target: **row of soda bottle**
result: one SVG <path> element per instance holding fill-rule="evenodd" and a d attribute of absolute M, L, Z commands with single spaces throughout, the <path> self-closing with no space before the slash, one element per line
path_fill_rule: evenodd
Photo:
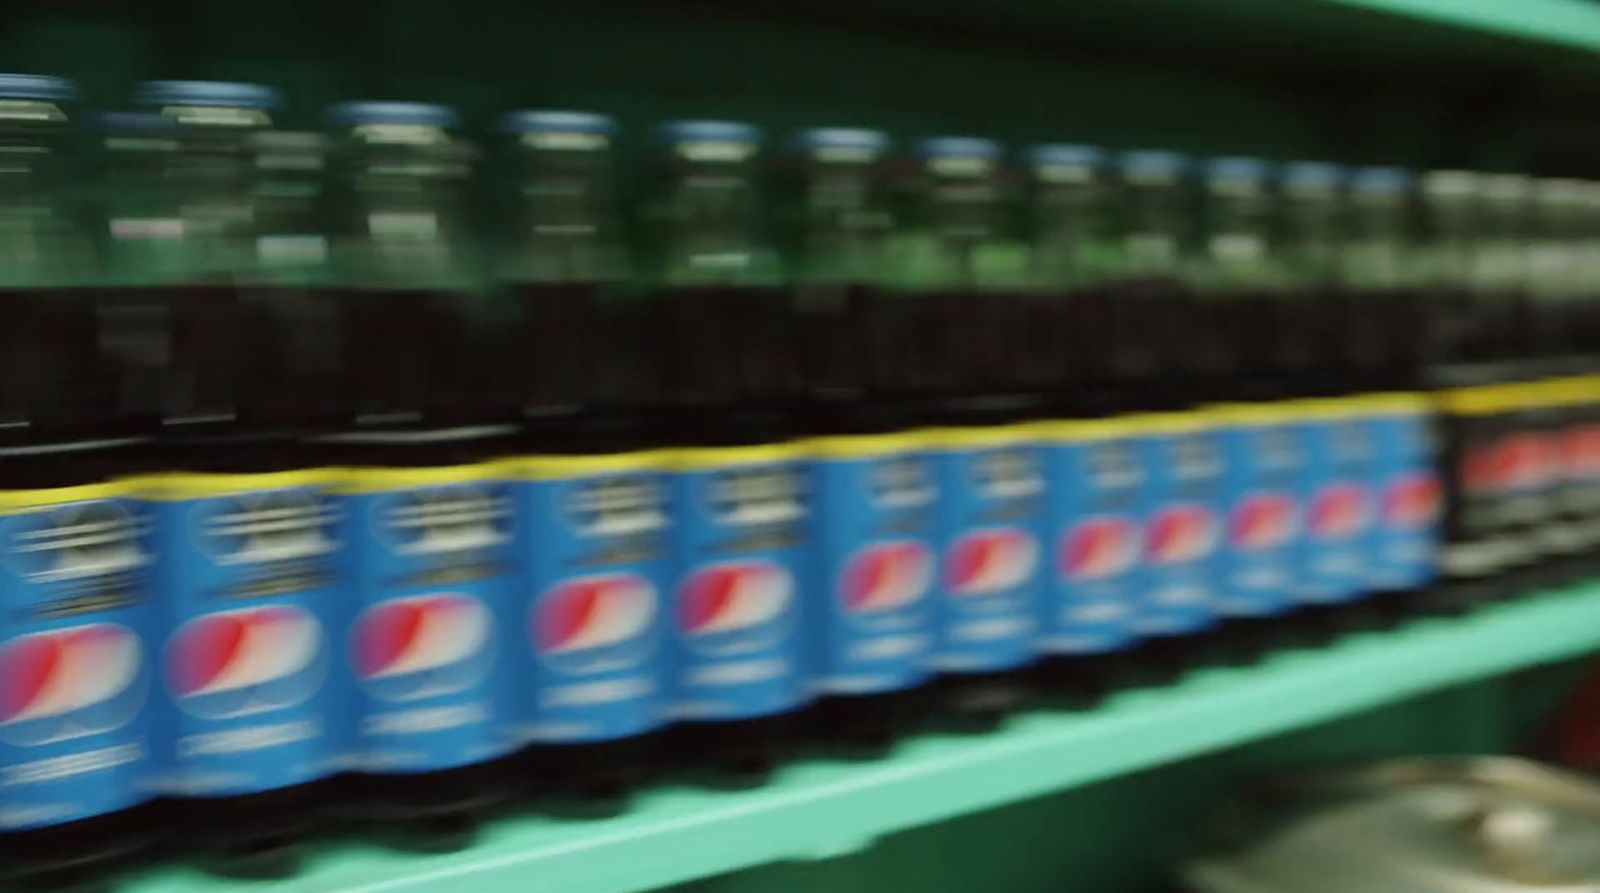
<path fill-rule="evenodd" d="M 138 108 L 80 128 L 71 84 L 39 76 L 0 77 L 0 503 L 0 865 L 43 871 L 122 855 L 171 818 L 184 840 L 263 864 L 288 853 L 320 803 L 435 834 L 458 828 L 527 777 L 543 789 L 613 790 L 653 756 L 664 723 L 675 755 L 754 773 L 769 763 L 802 705 L 824 733 L 880 740 L 932 690 L 955 715 L 993 716 L 1036 677 L 1081 684 L 1108 653 L 1171 666 L 1221 623 L 1231 638 L 1249 616 L 1350 617 L 1361 596 L 1426 588 L 1438 562 L 1450 580 L 1423 600 L 1460 605 L 1505 592 L 1536 570 L 1578 564 L 1594 547 L 1594 366 L 1594 190 L 1583 183 L 1445 174 L 1291 166 L 1054 146 L 1031 151 L 1018 179 L 989 140 L 931 139 L 906 163 L 872 130 L 810 130 L 768 177 L 756 128 L 722 121 L 670 124 L 627 216 L 606 117 L 538 111 L 507 116 L 500 150 L 483 166 L 441 106 L 366 102 L 336 108 L 332 138 L 272 129 L 273 91 L 245 84 L 159 81 L 137 90 Z M 1448 542 L 1437 550 L 1440 468 Z"/>
<path fill-rule="evenodd" d="M 1152 670 L 1180 670 L 1202 638 L 1252 657 L 1272 630 L 1365 606 L 1392 612 L 1434 580 L 1442 499 L 1433 464 L 1429 403 L 1419 395 L 1387 394 L 1111 418 L 816 438 L 776 444 L 515 458 L 473 464 L 228 474 L 172 473 L 5 494 L 0 536 L 7 615 L 0 656 L 0 821 L 12 834 L 14 864 L 55 856 L 62 825 L 101 846 L 152 820 L 133 808 L 163 794 L 188 846 L 247 859 L 284 858 L 317 812 L 345 809 L 415 833 L 454 832 L 515 790 L 607 798 L 662 757 L 754 779 L 802 736 L 878 745 L 928 711 L 983 729 L 1037 691 L 1084 694 L 1126 657 Z M 1596 380 L 1541 384 L 1543 388 L 1600 402 Z M 1600 526 L 1600 509 L 1572 521 Z"/>
<path fill-rule="evenodd" d="M 30 325 L 6 327 L 0 409 L 10 423 L 72 431 L 156 418 L 167 431 L 524 418 L 667 409 L 681 428 L 728 410 L 784 410 L 799 433 L 1161 409 L 1225 400 L 1320 396 L 1433 386 L 1460 364 L 1541 364 L 1537 374 L 1566 374 L 1600 343 L 1600 184 L 1564 179 L 1336 166 L 1041 145 L 1009 164 L 999 144 L 979 138 L 926 139 L 905 159 L 875 130 L 809 129 L 767 164 L 759 129 L 735 122 L 668 123 L 647 162 L 621 169 L 611 119 L 579 112 L 516 112 L 501 118 L 494 150 L 481 159 L 447 107 L 412 103 L 350 103 L 331 111 L 332 136 L 273 129 L 278 96 L 263 86 L 207 82 L 152 82 L 138 89 L 136 111 L 80 116 L 71 84 L 51 77 L 0 76 L 0 139 L 14 150 L 0 219 L 1 283 Z M 773 440 L 774 419 L 759 412 L 729 430 Z M 542 437 L 565 449 L 560 426 Z"/>

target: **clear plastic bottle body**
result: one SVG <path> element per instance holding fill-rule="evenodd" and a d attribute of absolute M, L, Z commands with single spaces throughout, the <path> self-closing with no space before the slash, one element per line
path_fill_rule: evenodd
<path fill-rule="evenodd" d="M 1211 396 L 1266 396 L 1277 389 L 1278 355 L 1287 338 L 1285 293 L 1272 256 L 1273 198 L 1265 164 L 1253 158 L 1220 158 L 1207 160 L 1200 177 L 1200 228 L 1193 276 L 1198 314 L 1192 321 L 1191 348 L 1197 375 Z"/>
<path fill-rule="evenodd" d="M 772 243 L 758 163 L 762 136 L 755 128 L 734 122 L 676 122 L 662 127 L 662 147 L 646 201 L 645 278 L 662 313 L 669 403 L 686 412 L 769 411 L 786 405 L 795 393 L 796 377 L 788 335 L 789 305 Z"/>
<path fill-rule="evenodd" d="M 241 347 L 248 342 L 242 327 L 240 290 L 257 278 L 255 135 L 271 127 L 270 112 L 278 103 L 277 95 L 265 87 L 217 82 L 162 81 L 143 83 L 135 94 L 140 112 L 108 116 L 104 145 L 107 177 L 110 342 L 117 345 L 130 379 L 124 390 L 135 414 L 159 419 L 166 432 L 178 437 L 236 427 L 240 419 Z"/>
<path fill-rule="evenodd" d="M 515 398 L 524 417 L 534 420 L 569 418 L 581 411 L 639 410 L 655 401 L 658 353 L 651 349 L 654 325 L 647 315 L 652 305 L 631 287 L 628 253 L 622 239 L 613 144 L 615 126 L 608 118 L 587 113 L 526 111 L 508 114 L 500 120 L 502 140 L 496 159 L 494 266 L 496 279 L 511 299 L 515 324 L 504 329 L 518 339 L 506 372 L 514 381 Z"/>
<path fill-rule="evenodd" d="M 1477 174 L 1463 171 L 1433 171 L 1424 175 L 1420 183 L 1421 215 L 1423 226 L 1423 276 L 1438 347 L 1433 362 L 1435 380 L 1459 377 L 1452 371 L 1486 359 L 1484 342 L 1487 323 L 1476 295 L 1473 259 L 1479 245 L 1480 211 Z"/>
<path fill-rule="evenodd" d="M 1586 184 L 1581 181 L 1561 179 L 1541 179 L 1534 182 L 1534 206 L 1529 249 L 1527 295 L 1527 348 L 1536 361 L 1553 373 L 1578 371 L 1583 326 L 1580 311 L 1584 286 L 1582 249 L 1586 219 Z"/>
<path fill-rule="evenodd" d="M 483 420 L 503 410 L 493 405 L 494 391 L 482 387 L 494 364 L 484 339 L 492 320 L 482 290 L 480 260 L 469 217 L 473 149 L 453 135 L 454 114 L 441 107 L 390 103 L 361 103 L 335 109 L 330 161 L 328 241 L 333 301 L 337 303 L 341 419 L 357 428 L 464 423 Z"/>
<path fill-rule="evenodd" d="M 1113 277 L 1118 248 L 1106 160 L 1101 150 L 1080 146 L 1038 146 L 1029 151 L 1027 176 L 1028 286 L 1033 308 L 1028 347 L 1043 374 L 1043 384 L 1069 412 L 1095 412 L 1087 397 L 1116 381 L 1115 352 L 1117 325 L 1109 284 Z"/>
<path fill-rule="evenodd" d="M 0 83 L 0 258 L 0 292 L 4 292 L 4 316 L 0 320 L 0 416 L 9 442 L 116 433 L 113 370 L 100 351 L 92 285 L 98 259 L 89 229 L 83 184 L 83 139 L 73 116 L 78 109 L 71 86 L 51 78 L 24 79 L 40 81 L 37 89 L 8 89 Z"/>
<path fill-rule="evenodd" d="M 1155 151 L 1127 152 L 1117 160 L 1114 192 L 1116 255 L 1106 289 L 1112 351 L 1110 366 L 1116 389 L 1125 395 L 1117 401 L 1129 408 L 1172 407 L 1187 398 L 1162 385 L 1185 380 L 1197 370 L 1192 349 L 1193 328 L 1196 306 L 1188 279 L 1193 247 L 1191 206 L 1187 160 L 1171 153 Z"/>
<path fill-rule="evenodd" d="M 1478 242 L 1470 269 L 1477 315 L 1482 324 L 1477 344 L 1485 359 L 1505 368 L 1506 375 L 1532 374 L 1532 370 L 1517 371 L 1513 368 L 1522 366 L 1535 347 L 1529 291 L 1534 230 L 1532 179 L 1518 174 L 1489 174 L 1480 177 Z"/>
<path fill-rule="evenodd" d="M 782 241 L 793 301 L 798 373 L 803 384 L 805 405 L 823 415 L 837 408 L 859 408 L 869 393 L 886 399 L 915 390 L 918 341 L 894 314 L 904 303 L 890 299 L 883 289 L 894 220 L 884 163 L 889 141 L 874 130 L 816 129 L 800 133 L 782 170 Z"/>
<path fill-rule="evenodd" d="M 1404 171 L 1386 168 L 1367 168 L 1353 172 L 1337 235 L 1340 275 L 1341 331 L 1349 332 L 1353 349 L 1344 365 L 1364 386 L 1401 390 L 1419 385 L 1422 367 L 1435 350 L 1434 326 L 1423 287 L 1424 281 L 1414 225 L 1414 179 Z"/>
<path fill-rule="evenodd" d="M 1026 391 L 1022 382 L 1028 359 L 1014 349 L 1028 337 L 1025 290 L 1027 248 L 1016 228 L 1015 207 L 998 143 L 964 136 L 926 139 L 916 150 L 916 168 L 906 185 L 892 265 L 897 288 L 905 290 L 905 299 L 916 301 L 934 347 L 928 361 L 934 366 L 923 380 L 935 402 L 982 403 L 1013 397 Z"/>
<path fill-rule="evenodd" d="M 1302 161 L 1280 168 L 1265 285 L 1271 287 L 1274 276 L 1282 283 L 1265 309 L 1270 314 L 1262 334 L 1271 339 L 1266 369 L 1279 393 L 1298 395 L 1344 392 L 1354 387 L 1355 370 L 1375 368 L 1376 348 L 1370 333 L 1373 307 L 1356 304 L 1344 283 L 1340 231 L 1346 198 L 1345 171 L 1332 165 Z"/>

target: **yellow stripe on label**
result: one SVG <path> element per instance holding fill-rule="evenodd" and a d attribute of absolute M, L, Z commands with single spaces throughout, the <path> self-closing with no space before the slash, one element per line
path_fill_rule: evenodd
<path fill-rule="evenodd" d="M 503 470 L 506 477 L 537 480 L 559 480 L 601 475 L 660 471 L 665 463 L 665 451 L 652 450 L 626 453 L 579 456 L 527 456 L 503 460 L 494 464 Z"/>
<path fill-rule="evenodd" d="M 1107 418 L 1109 419 L 1055 420 L 1037 422 L 1027 426 L 1034 436 L 1045 441 L 1060 442 L 1083 442 L 1113 440 L 1129 436 L 1133 430 L 1124 418 Z"/>
<path fill-rule="evenodd" d="M 806 456 L 824 459 L 838 459 L 869 458 L 917 450 L 921 446 L 916 436 L 908 432 L 889 434 L 833 436 L 804 439 L 795 443 Z"/>
<path fill-rule="evenodd" d="M 1371 405 L 1365 401 L 1365 397 L 1330 397 L 1283 401 L 1282 406 L 1296 418 L 1322 420 L 1328 420 L 1354 418 L 1371 412 Z"/>
<path fill-rule="evenodd" d="M 1363 395 L 1358 398 L 1366 409 L 1373 414 L 1394 415 L 1413 415 L 1427 413 L 1432 405 L 1428 396 L 1419 392 L 1387 392 Z"/>
<path fill-rule="evenodd" d="M 1032 425 L 1016 424 L 1012 425 L 966 428 L 929 428 L 908 432 L 926 449 L 1003 448 L 1026 444 L 1035 440 L 1038 436 Z"/>
<path fill-rule="evenodd" d="M 132 491 L 133 480 L 124 479 L 110 482 L 64 487 L 27 490 L 0 491 L 0 515 L 21 514 L 32 510 L 70 503 L 128 497 Z"/>
<path fill-rule="evenodd" d="M 1440 393 L 1438 402 L 1448 412 L 1460 415 L 1486 415 L 1532 409 L 1555 404 L 1560 400 L 1561 386 L 1558 379 L 1529 382 L 1480 386 L 1452 389 Z"/>
<path fill-rule="evenodd" d="M 128 482 L 134 494 L 142 498 L 163 501 L 177 501 L 260 491 L 302 487 L 323 487 L 333 482 L 340 472 L 336 469 L 320 468 L 264 473 L 171 473 L 134 478 Z"/>
<path fill-rule="evenodd" d="M 1553 400 L 1560 405 L 1571 406 L 1600 403 L 1600 376 L 1574 376 L 1555 380 L 1550 383 Z"/>
<path fill-rule="evenodd" d="M 736 465 L 768 464 L 795 461 L 803 455 L 800 444 L 788 442 L 747 446 L 711 447 L 686 448 L 660 451 L 660 464 L 674 470 L 690 470 L 702 468 Z"/>
<path fill-rule="evenodd" d="M 1193 432 L 1212 426 L 1215 422 L 1201 412 L 1165 412 L 1128 415 L 1121 420 L 1130 428 L 1130 433 L 1134 435 L 1167 434 L 1175 434 Z"/>
<path fill-rule="evenodd" d="M 346 468 L 335 470 L 329 483 L 333 488 L 344 493 L 383 492 L 504 479 L 506 470 L 501 462 L 486 462 L 459 466 L 409 468 Z"/>
<path fill-rule="evenodd" d="M 1476 386 L 1445 390 L 1440 392 L 1437 399 L 1442 409 L 1449 413 L 1461 415 L 1485 415 L 1500 411 L 1504 405 L 1503 390 L 1500 386 Z"/>
<path fill-rule="evenodd" d="M 1284 401 L 1256 403 L 1235 403 L 1217 404 L 1205 407 L 1202 411 L 1215 422 L 1228 425 L 1277 425 L 1292 422 L 1301 415 L 1296 410 L 1293 402 Z"/>

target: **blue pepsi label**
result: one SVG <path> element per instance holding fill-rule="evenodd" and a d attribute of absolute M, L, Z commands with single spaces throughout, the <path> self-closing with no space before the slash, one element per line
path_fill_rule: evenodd
<path fill-rule="evenodd" d="M 1382 591 L 1408 590 L 1430 585 L 1437 577 L 1443 502 L 1442 487 L 1436 467 L 1430 420 L 1422 400 L 1398 398 L 1378 408 L 1370 420 L 1376 502 L 1376 519 L 1371 528 L 1368 587 Z"/>
<path fill-rule="evenodd" d="M 166 721 L 159 754 L 166 788 L 191 797 L 246 794 L 308 782 L 331 773 L 340 755 L 329 722 L 335 698 L 328 693 L 330 669 L 337 659 L 329 634 L 337 628 L 336 552 L 338 545 L 334 504 L 315 473 L 176 477 L 150 481 L 145 491 L 153 521 L 157 610 L 167 637 L 161 667 Z"/>
<path fill-rule="evenodd" d="M 1134 627 L 1143 593 L 1144 543 L 1142 516 L 1149 479 L 1124 425 L 1090 422 L 1050 426 L 1044 433 L 1043 458 L 1048 497 L 1044 506 L 1041 537 L 1051 550 L 1047 589 L 1041 604 L 1038 645 L 1049 654 L 1078 654 L 1106 653 L 1126 648 L 1139 637 Z"/>
<path fill-rule="evenodd" d="M 371 773 L 408 773 L 456 767 L 495 758 L 511 747 L 506 704 L 512 683 L 502 669 L 507 608 L 514 585 L 510 540 L 512 509 L 509 486 L 474 468 L 352 471 L 346 480 L 341 515 L 353 609 L 345 639 L 352 682 L 354 764 Z"/>
<path fill-rule="evenodd" d="M 156 621 L 148 597 L 149 547 L 147 518 L 121 485 L 0 493 L 0 713 L 0 829 L 13 830 L 43 827 L 106 814 L 141 803 L 153 794 L 155 767 L 151 743 L 153 724 L 149 702 L 154 675 Z"/>
<path fill-rule="evenodd" d="M 984 672 L 1015 668 L 1033 661 L 1039 606 L 1045 583 L 1043 551 L 1039 539 L 1045 491 L 1041 449 L 1026 440 L 1019 429 L 927 432 L 938 495 L 937 537 L 940 566 L 937 601 L 935 663 L 945 672 Z"/>
<path fill-rule="evenodd" d="M 817 616 L 818 665 L 821 685 L 831 692 L 851 694 L 888 692 L 915 686 L 928 676 L 932 662 L 933 628 L 932 591 L 935 583 L 934 520 L 937 485 L 932 464 L 911 438 L 884 435 L 826 439 L 813 444 L 811 479 L 815 501 L 813 537 L 823 603 Z"/>
<path fill-rule="evenodd" d="M 1297 565 L 1304 529 L 1303 511 L 1297 495 L 1307 459 L 1302 435 L 1285 411 L 1271 405 L 1219 411 L 1219 436 L 1223 451 L 1223 519 L 1226 529 L 1225 574 L 1217 604 L 1222 614 L 1237 617 L 1259 617 L 1283 613 L 1294 607 Z"/>
<path fill-rule="evenodd" d="M 1139 632 L 1150 635 L 1180 635 L 1201 630 L 1213 624 L 1219 609 L 1225 561 L 1221 515 L 1225 455 L 1216 429 L 1197 415 L 1178 415 L 1139 422 L 1133 439 L 1148 482 L 1143 514 L 1145 575 L 1144 594 L 1135 624 Z"/>
<path fill-rule="evenodd" d="M 1370 419 L 1344 400 L 1332 406 L 1308 406 L 1298 425 L 1308 454 L 1299 498 L 1306 511 L 1306 534 L 1303 540 L 1296 598 L 1308 603 L 1334 603 L 1355 600 L 1369 591 L 1368 567 L 1369 538 L 1374 518 L 1374 457 Z"/>
<path fill-rule="evenodd" d="M 806 589 L 809 526 L 807 484 L 796 450 L 786 446 L 686 450 L 674 455 L 671 483 L 675 564 L 674 609 L 676 688 L 674 714 L 684 719 L 731 720 L 771 715 L 794 708 L 809 696 L 810 685 L 804 637 L 805 609 L 800 596 Z"/>
<path fill-rule="evenodd" d="M 612 740 L 648 732 L 663 722 L 668 681 L 664 632 L 668 619 L 666 588 L 670 551 L 666 483 L 652 456 L 622 455 L 606 457 L 528 460 L 516 486 L 515 548 L 525 581 L 515 608 L 526 621 L 513 626 L 514 656 L 523 665 L 515 672 L 514 721 L 519 739 L 563 743 Z"/>

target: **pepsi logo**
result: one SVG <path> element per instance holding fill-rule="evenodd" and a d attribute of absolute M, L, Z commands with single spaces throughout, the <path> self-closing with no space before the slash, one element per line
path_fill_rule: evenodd
<path fill-rule="evenodd" d="M 18 636 L 0 647 L 0 737 L 19 746 L 43 745 L 118 730 L 132 720 L 144 701 L 142 644 L 131 630 L 118 624 L 97 623 Z"/>
<path fill-rule="evenodd" d="M 1117 515 L 1089 517 L 1072 527 L 1062 536 L 1059 559 L 1060 571 L 1067 579 L 1082 581 L 1107 579 L 1127 572 L 1137 565 L 1142 551 L 1143 540 L 1139 526 L 1130 518 Z"/>
<path fill-rule="evenodd" d="M 536 651 L 544 661 L 568 672 L 585 672 L 633 666 L 642 660 L 654 644 L 652 635 L 658 610 L 657 587 L 639 574 L 623 572 L 582 577 L 564 581 L 546 590 L 534 603 L 532 636 Z"/>
<path fill-rule="evenodd" d="M 602 477 L 577 481 L 569 489 L 564 500 L 564 509 L 570 524 L 581 534 L 593 536 L 630 536 L 664 529 L 667 525 L 663 488 L 659 480 L 651 476 L 639 474 Z"/>
<path fill-rule="evenodd" d="M 1012 526 L 972 532 L 961 537 L 951 546 L 945 561 L 946 588 L 954 597 L 981 597 L 1002 594 L 1024 585 L 1033 578 L 1039 565 L 1039 548 L 1036 538 L 1027 531 Z"/>
<path fill-rule="evenodd" d="M 1443 498 L 1442 487 L 1436 474 L 1429 471 L 1419 471 L 1396 478 L 1386 486 L 1383 497 L 1382 515 L 1386 525 L 1399 528 L 1416 528 L 1425 526 L 1438 520 L 1443 510 Z"/>
<path fill-rule="evenodd" d="M 1281 547 L 1292 538 L 1298 526 L 1295 502 L 1289 495 L 1280 493 L 1260 493 L 1247 496 L 1235 506 L 1229 524 L 1229 540 L 1237 549 L 1260 550 Z"/>
<path fill-rule="evenodd" d="M 1341 482 L 1323 487 L 1313 498 L 1310 510 L 1309 528 L 1315 536 L 1325 539 L 1342 539 L 1352 537 L 1370 524 L 1371 505 L 1366 489 L 1357 483 Z"/>
<path fill-rule="evenodd" d="M 841 597 L 847 612 L 857 615 L 885 614 L 912 605 L 925 597 L 931 589 L 934 577 L 932 552 L 924 543 L 910 540 L 895 540 L 872 544 L 862 549 L 847 562 L 842 575 Z"/>
<path fill-rule="evenodd" d="M 493 547 L 504 543 L 508 537 L 511 514 L 509 497 L 502 489 L 485 486 L 468 485 L 409 490 L 389 495 L 374 506 L 384 538 L 402 555 L 437 554 Z"/>
<path fill-rule="evenodd" d="M 207 509 L 199 518 L 197 534 L 202 549 L 222 564 L 232 565 L 301 559 L 327 554 L 333 551 L 335 514 L 332 500 L 312 489 L 289 489 L 251 493 L 206 504 Z"/>
<path fill-rule="evenodd" d="M 169 643 L 166 659 L 167 681 L 185 711 L 209 718 L 237 717 L 295 706 L 309 699 L 320 687 L 325 671 L 324 631 L 319 621 L 304 609 L 287 605 L 270 605 L 204 615 L 179 626 Z"/>
<path fill-rule="evenodd" d="M 487 675 L 492 659 L 491 639 L 492 617 L 483 602 L 467 594 L 445 593 L 394 599 L 365 609 L 354 627 L 354 659 L 359 677 L 370 692 L 383 700 L 409 701 L 462 691 L 479 683 Z"/>
<path fill-rule="evenodd" d="M 1561 434 L 1559 447 L 1563 470 L 1566 477 L 1573 480 L 1586 480 L 1600 477 L 1600 425 L 1580 425 Z"/>
<path fill-rule="evenodd" d="M 1149 523 L 1146 545 L 1148 558 L 1155 564 L 1173 564 L 1194 561 L 1212 553 L 1217 547 L 1220 536 L 1219 525 L 1213 512 L 1208 507 L 1192 504 L 1170 506 L 1158 511 Z"/>
<path fill-rule="evenodd" d="M 712 652 L 748 651 L 767 646 L 787 633 L 795 589 L 793 577 L 787 569 L 768 561 L 751 560 L 720 563 L 699 569 L 679 589 L 677 614 L 678 629 L 693 647 Z"/>
<path fill-rule="evenodd" d="M 60 505 L 47 510 L 15 516 L 6 545 L 6 559 L 22 576 L 37 584 L 59 583 L 126 572 L 138 568 L 148 560 L 140 544 L 143 521 L 128 504 L 112 501 L 90 501 Z"/>
<path fill-rule="evenodd" d="M 1537 488 L 1549 483 L 1560 461 L 1559 447 L 1552 438 L 1541 434 L 1524 433 L 1505 437 L 1497 441 L 1478 445 L 1468 450 L 1463 462 L 1463 477 L 1467 488 L 1479 492 L 1496 492 Z"/>

